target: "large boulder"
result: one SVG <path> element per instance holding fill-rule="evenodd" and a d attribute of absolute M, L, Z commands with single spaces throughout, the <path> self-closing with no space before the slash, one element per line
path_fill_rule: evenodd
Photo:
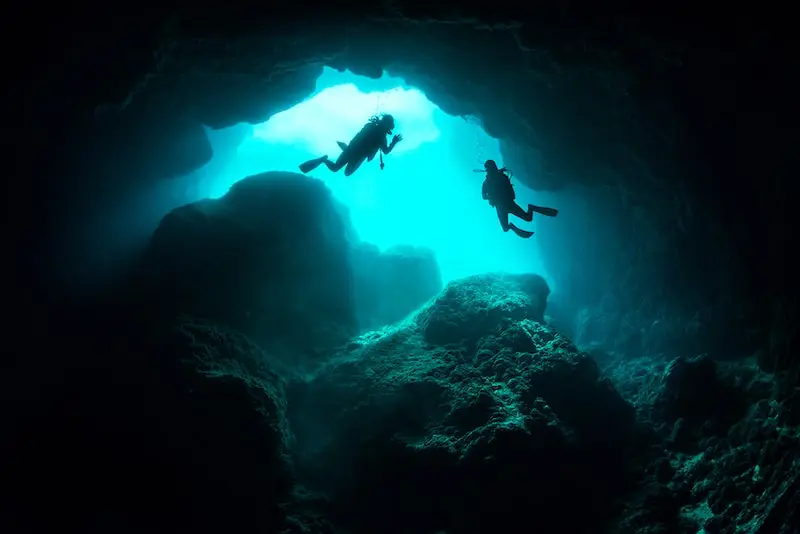
<path fill-rule="evenodd" d="M 289 418 L 296 436 L 298 473 L 306 483 L 330 494 L 334 519 L 354 532 L 429 532 L 474 533 L 516 529 L 522 519 L 510 509 L 524 513 L 526 524 L 540 532 L 598 531 L 613 498 L 621 494 L 625 480 L 620 467 L 635 438 L 633 410 L 599 374 L 594 362 L 563 337 L 531 317 L 542 311 L 542 302 L 534 306 L 531 287 L 538 284 L 538 277 L 485 276 L 451 283 L 444 293 L 402 324 L 357 338 L 338 356 L 305 381 L 288 388 Z M 431 336 L 431 324 L 448 324 L 447 335 Z M 565 509 L 591 509 L 591 513 L 562 515 Z M 451 340 L 472 340 L 464 345 Z"/>
<path fill-rule="evenodd" d="M 240 180 L 221 199 L 200 201 L 177 209 L 166 216 L 154 234 L 145 255 L 143 273 L 147 297 L 154 299 L 161 314 L 191 314 L 243 332 L 264 347 L 290 346 L 309 356 L 342 342 L 356 332 L 352 271 L 349 254 L 348 224 L 326 186 L 320 181 L 293 173 L 269 172 Z"/>
<path fill-rule="evenodd" d="M 543 322 L 549 294 L 548 284 L 541 276 L 533 274 L 518 275 L 496 274 L 486 274 L 473 276 L 450 283 L 432 306 L 427 307 L 417 318 L 426 341 L 435 345 L 473 345 L 480 336 L 498 331 L 512 322 L 527 319 L 538 322 Z"/>
<path fill-rule="evenodd" d="M 356 283 L 356 305 L 359 327 L 364 331 L 395 323 L 403 319 L 441 291 L 442 285 L 440 271 L 434 252 L 427 248 L 403 246 L 394 247 L 383 251 L 371 243 L 360 242 L 353 247 L 352 260 Z"/>

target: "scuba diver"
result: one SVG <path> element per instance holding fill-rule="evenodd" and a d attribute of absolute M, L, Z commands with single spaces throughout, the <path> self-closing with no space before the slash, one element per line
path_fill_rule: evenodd
<path fill-rule="evenodd" d="M 337 142 L 342 151 L 335 162 L 330 160 L 327 155 L 304 162 L 299 167 L 303 173 L 308 173 L 324 163 L 331 172 L 338 172 L 343 166 L 345 176 L 350 176 L 361 166 L 364 161 L 371 161 L 380 150 L 380 168 L 384 169 L 383 154 L 389 154 L 402 139 L 401 135 L 394 135 L 391 141 L 387 146 L 386 136 L 391 135 L 395 125 L 394 118 L 388 114 L 372 116 L 367 123 L 349 143 Z"/>
<path fill-rule="evenodd" d="M 508 221 L 509 215 L 512 214 L 521 219 L 528 222 L 532 220 L 534 212 L 551 217 L 558 216 L 558 210 L 551 208 L 537 206 L 529 204 L 526 211 L 515 202 L 516 196 L 509 177 L 505 172 L 509 172 L 506 168 L 498 169 L 496 162 L 492 160 L 486 160 L 484 167 L 486 174 L 482 187 L 482 193 L 483 199 L 488 200 L 490 205 L 495 207 L 497 214 L 504 232 L 511 230 L 521 238 L 530 238 L 535 232 L 523 230 Z"/>

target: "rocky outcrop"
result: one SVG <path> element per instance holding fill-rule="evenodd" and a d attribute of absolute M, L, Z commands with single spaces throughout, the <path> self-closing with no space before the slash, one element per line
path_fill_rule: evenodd
<path fill-rule="evenodd" d="M 175 210 L 166 216 L 154 234 L 144 257 L 142 270 L 143 298 L 152 299 L 154 312 L 167 316 L 185 314 L 203 318 L 242 332 L 264 347 L 290 346 L 311 357 L 319 351 L 342 343 L 357 331 L 347 228 L 350 222 L 342 218 L 329 191 L 322 182 L 292 173 L 266 173 L 241 180 L 221 199 L 201 201 Z"/>
<path fill-rule="evenodd" d="M 604 378 L 594 360 L 540 320 L 546 308 L 547 285 L 536 275 L 484 275 L 450 283 L 436 298 L 395 326 L 355 337 L 308 372 L 297 373 L 303 345 L 281 353 L 265 350 L 241 332 L 193 317 L 139 317 L 129 301 L 99 309 L 93 323 L 83 318 L 74 357 L 62 353 L 64 372 L 44 374 L 38 395 L 28 395 L 27 416 L 10 421 L 13 439 L 3 443 L 3 483 L 10 488 L 0 521 L 9 531 L 44 530 L 53 513 L 64 531 L 99 529 L 124 532 L 163 526 L 175 531 L 229 528 L 233 516 L 239 531 L 296 534 L 442 532 L 466 534 L 517 529 L 521 520 L 539 532 L 655 532 L 739 531 L 794 533 L 798 526 L 797 505 L 800 393 L 790 386 L 776 387 L 753 363 L 716 363 L 706 357 L 665 362 L 649 358 L 604 360 Z M 52 514 L 39 513 L 44 501 Z"/>
<path fill-rule="evenodd" d="M 635 493 L 626 500 L 612 532 L 621 534 L 629 532 L 710 532 L 731 533 L 745 530 L 759 534 L 795 532 L 800 525 L 796 504 L 800 479 L 800 440 L 800 421 L 797 388 L 783 389 L 774 386 L 772 376 L 759 371 L 754 361 L 717 363 L 706 357 L 660 361 L 651 358 L 621 359 L 605 368 L 621 394 L 636 408 L 638 419 L 653 432 L 653 447 L 638 460 L 644 470 Z"/>
<path fill-rule="evenodd" d="M 633 411 L 599 375 L 595 363 L 567 340 L 537 321 L 544 295 L 535 277 L 485 276 L 451 283 L 442 295 L 404 324 L 355 339 L 346 350 L 307 381 L 292 386 L 290 393 L 290 419 L 297 437 L 298 466 L 305 482 L 330 494 L 333 518 L 357 532 L 436 532 L 473 533 L 512 528 L 521 519 L 507 510 L 524 510 L 528 522 L 542 532 L 580 531 L 587 526 L 579 515 L 563 516 L 563 508 L 589 507 L 598 514 L 590 520 L 594 528 L 603 523 L 603 508 L 624 491 L 625 477 L 620 475 L 622 457 L 636 445 Z M 437 324 L 449 323 L 448 336 L 432 335 Z"/>
<path fill-rule="evenodd" d="M 417 318 L 426 341 L 434 345 L 458 345 L 473 346 L 479 337 L 507 326 L 509 322 L 524 319 L 543 322 L 549 291 L 546 281 L 540 275 L 502 275 L 489 274 L 472 276 L 449 284 L 433 305 L 422 310 Z"/>

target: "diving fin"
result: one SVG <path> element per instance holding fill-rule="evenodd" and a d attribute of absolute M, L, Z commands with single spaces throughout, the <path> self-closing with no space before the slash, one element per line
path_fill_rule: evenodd
<path fill-rule="evenodd" d="M 342 151 L 344 151 L 348 148 L 348 144 L 340 141 L 337 141 L 337 144 Z"/>
<path fill-rule="evenodd" d="M 512 223 L 509 224 L 509 229 L 513 231 L 517 235 L 522 238 L 529 238 L 534 235 L 534 231 L 528 231 L 521 229 Z"/>
<path fill-rule="evenodd" d="M 299 165 L 299 169 L 304 173 L 307 173 L 317 168 L 321 164 L 328 159 L 327 156 L 321 156 L 323 157 L 316 158 L 305 162 Z"/>
<path fill-rule="evenodd" d="M 556 217 L 559 213 L 557 209 L 545 207 L 541 207 L 533 205 L 530 205 L 530 209 L 534 212 L 538 213 L 545 216 L 552 217 Z"/>

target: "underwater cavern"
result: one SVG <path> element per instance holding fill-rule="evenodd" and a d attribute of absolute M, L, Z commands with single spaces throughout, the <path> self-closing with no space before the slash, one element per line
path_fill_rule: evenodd
<path fill-rule="evenodd" d="M 17 30 L 46 37 L 14 63 L 4 110 L 8 153 L 6 337 L 11 362 L 3 376 L 8 413 L 2 453 L 2 532 L 206 532 L 306 534 L 466 534 L 518 532 L 586 534 L 800 534 L 800 366 L 798 362 L 798 296 L 792 151 L 798 89 L 784 22 L 754 6 L 745 17 L 656 5 L 646 14 L 541 9 L 515 3 L 418 5 L 402 1 L 364 6 L 281 5 L 160 8 L 124 16 L 111 8 L 21 15 Z"/>

